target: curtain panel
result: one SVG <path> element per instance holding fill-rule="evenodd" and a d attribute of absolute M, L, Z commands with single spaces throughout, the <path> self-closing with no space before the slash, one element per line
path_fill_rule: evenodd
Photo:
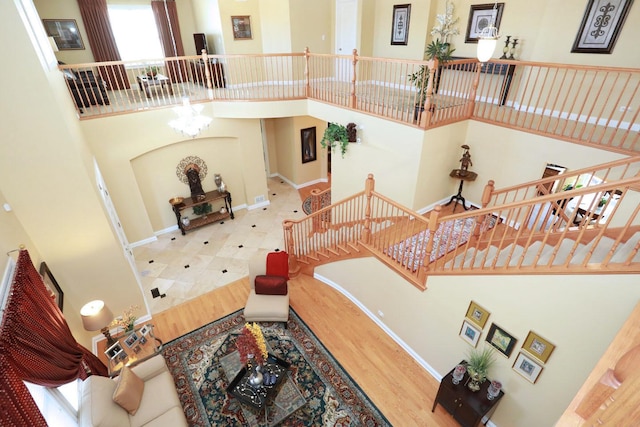
<path fill-rule="evenodd" d="M 184 49 L 181 37 L 177 11 L 176 2 L 172 0 L 152 0 L 151 5 L 164 53 L 166 57 L 171 57 L 184 56 Z M 186 65 L 181 62 L 173 61 L 165 64 L 172 82 L 184 82 L 188 81 L 188 73 L 186 69 Z"/>
<path fill-rule="evenodd" d="M 84 26 L 87 33 L 87 38 L 93 54 L 95 62 L 119 61 L 121 59 L 109 20 L 107 5 L 106 0 L 77 0 Z M 124 66 L 111 66 L 107 67 L 99 67 L 99 73 L 106 82 L 110 89 L 128 89 L 130 86 Z"/>
<path fill-rule="evenodd" d="M 87 349 L 76 342 L 61 312 L 32 263 L 27 250 L 21 250 L 17 261 L 15 274 L 0 329 L 0 404 L 3 420 L 17 420 L 15 425 L 47 425 L 32 420 L 35 404 L 22 380 L 48 387 L 56 387 L 72 381 L 78 378 L 85 379 L 91 374 L 107 376 L 108 371 L 105 365 Z M 41 417 L 36 407 L 35 412 Z"/>

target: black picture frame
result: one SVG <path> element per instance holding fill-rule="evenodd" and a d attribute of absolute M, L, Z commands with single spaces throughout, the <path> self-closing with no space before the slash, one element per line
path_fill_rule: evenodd
<path fill-rule="evenodd" d="M 44 284 L 49 290 L 55 298 L 56 303 L 61 311 L 63 311 L 64 294 L 56 280 L 45 262 L 41 262 L 39 269 L 39 272 L 43 279 Z"/>
<path fill-rule="evenodd" d="M 572 53 L 584 53 L 611 54 L 625 21 L 631 6 L 634 0 L 609 0 L 606 2 L 599 0 L 589 0 L 577 35 L 571 50 Z"/>
<path fill-rule="evenodd" d="M 233 36 L 234 36 L 234 40 L 252 40 L 252 31 L 251 27 L 250 16 L 231 16 Z"/>
<path fill-rule="evenodd" d="M 311 127 L 309 128 L 301 129 L 301 150 L 302 164 L 306 163 L 317 160 L 316 139 L 316 127 Z"/>
<path fill-rule="evenodd" d="M 391 45 L 408 45 L 409 26 L 410 20 L 411 4 L 393 5 L 392 25 L 391 40 Z"/>
<path fill-rule="evenodd" d="M 85 48 L 84 44 L 75 19 L 43 19 L 43 25 L 48 36 L 53 37 L 59 50 L 84 50 Z"/>
<path fill-rule="evenodd" d="M 467 26 L 465 38 L 465 43 L 478 43 L 480 32 L 493 21 L 495 27 L 499 30 L 501 20 L 504 8 L 504 3 L 489 4 L 483 4 L 471 5 Z M 494 13 L 494 5 L 496 9 Z"/>
<path fill-rule="evenodd" d="M 503 355 L 508 358 L 510 357 L 517 342 L 517 339 L 512 335 L 494 323 L 493 322 L 486 337 L 486 341 Z"/>

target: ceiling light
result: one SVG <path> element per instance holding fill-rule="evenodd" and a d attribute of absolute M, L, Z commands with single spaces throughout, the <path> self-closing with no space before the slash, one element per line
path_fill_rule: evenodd
<path fill-rule="evenodd" d="M 482 29 L 479 35 L 477 50 L 477 57 L 479 61 L 483 63 L 488 61 L 493 55 L 499 37 L 498 30 L 495 26 L 495 23 L 497 11 L 497 1 L 494 5 L 493 10 L 491 23 Z"/>
<path fill-rule="evenodd" d="M 199 134 L 204 129 L 208 127 L 212 120 L 211 118 L 200 114 L 203 109 L 202 105 L 191 106 L 188 98 L 184 98 L 182 106 L 172 108 L 179 117 L 176 119 L 172 120 L 168 123 L 170 127 L 176 131 L 193 138 Z"/>

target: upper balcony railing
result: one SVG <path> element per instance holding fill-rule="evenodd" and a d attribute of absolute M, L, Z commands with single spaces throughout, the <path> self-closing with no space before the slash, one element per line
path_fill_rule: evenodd
<path fill-rule="evenodd" d="M 467 119 L 477 120 L 628 154 L 640 151 L 640 96 L 640 69 L 611 68 L 501 60 L 493 60 L 481 66 L 476 60 L 458 59 L 441 65 L 436 62 L 362 57 L 354 51 L 353 55 L 312 54 L 308 50 L 302 53 L 246 55 L 208 55 L 165 58 L 143 61 L 120 61 L 66 65 L 59 65 L 81 119 L 102 117 L 182 104 L 185 97 L 193 103 L 214 101 L 274 101 L 313 99 L 413 126 L 427 129 Z M 416 73 L 428 77 L 412 81 L 409 76 Z"/>

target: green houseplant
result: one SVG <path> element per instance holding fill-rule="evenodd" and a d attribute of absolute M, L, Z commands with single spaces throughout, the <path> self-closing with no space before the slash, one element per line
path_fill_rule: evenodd
<path fill-rule="evenodd" d="M 421 65 L 415 72 L 408 75 L 409 81 L 415 86 L 418 93 L 416 101 L 416 108 L 422 108 L 426 99 L 426 92 L 428 85 L 430 75 L 428 67 Z M 430 60 L 437 59 L 439 65 L 445 64 L 452 59 L 452 53 L 456 50 L 451 48 L 450 44 L 443 42 L 438 38 L 430 43 L 425 51 L 425 59 Z M 433 91 L 436 91 L 437 82 L 433 86 Z"/>
<path fill-rule="evenodd" d="M 149 66 L 145 68 L 145 73 L 146 73 L 148 77 L 155 78 L 159 71 L 159 67 L 155 66 Z"/>
<path fill-rule="evenodd" d="M 340 124 L 331 122 L 327 127 L 324 132 L 323 137 L 321 141 L 321 145 L 323 148 L 330 147 L 332 151 L 339 143 L 342 157 L 344 158 L 349 142 L 347 127 Z"/>
<path fill-rule="evenodd" d="M 468 388 L 473 391 L 478 391 L 481 383 L 485 381 L 487 377 L 489 368 L 492 366 L 495 361 L 495 355 L 493 349 L 487 346 L 481 350 L 473 349 L 468 353 L 467 370 L 470 377 Z"/>

